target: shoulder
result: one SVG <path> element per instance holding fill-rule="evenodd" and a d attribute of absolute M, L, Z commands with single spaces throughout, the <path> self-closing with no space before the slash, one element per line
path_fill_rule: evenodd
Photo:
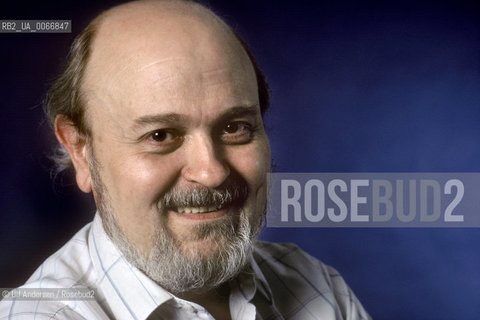
<path fill-rule="evenodd" d="M 301 319 L 311 314 L 320 315 L 326 319 L 371 319 L 342 277 L 336 270 L 305 252 L 295 245 L 290 243 L 273 243 L 257 241 L 254 250 L 254 258 L 269 286 L 275 303 L 284 314 L 293 319 Z"/>
<path fill-rule="evenodd" d="M 81 292 L 95 289 L 96 277 L 89 253 L 87 238 L 92 224 L 88 224 L 79 231 L 61 248 L 42 263 L 27 281 L 27 282 L 16 290 L 16 297 L 8 297 L 0 301 L 0 320 L 7 319 L 70 319 L 74 320 L 81 319 L 109 319 L 105 315 L 97 301 L 92 300 L 64 298 L 78 288 Z"/>
<path fill-rule="evenodd" d="M 316 260 L 316 259 L 312 257 L 299 248 L 296 244 L 290 243 L 277 243 L 262 241 L 255 241 L 254 252 L 260 256 L 267 259 L 274 259 L 276 260 L 286 258 L 293 256 L 304 256 Z"/>
<path fill-rule="evenodd" d="M 322 286 L 332 287 L 331 279 L 339 274 L 334 269 L 324 264 L 319 260 L 305 252 L 296 245 L 291 243 L 274 243 L 259 241 L 255 243 L 254 258 L 262 272 L 268 272 L 277 274 L 281 278 L 304 280 L 310 282 L 318 283 Z"/>
<path fill-rule="evenodd" d="M 291 243 L 275 243 L 260 241 L 255 242 L 254 256 L 258 264 L 266 264 L 275 268 L 300 269 L 296 271 L 301 273 L 301 269 L 306 269 L 311 268 L 329 270 L 330 268 L 319 260 L 305 252 L 295 244 Z"/>
<path fill-rule="evenodd" d="M 37 269 L 27 281 L 24 286 L 32 287 L 37 286 L 45 288 L 60 288 L 71 287 L 77 285 L 87 285 L 92 275 L 92 264 L 89 251 L 88 242 L 88 235 L 91 229 L 91 222 L 80 230 L 64 245 L 60 249 L 45 260 Z"/>

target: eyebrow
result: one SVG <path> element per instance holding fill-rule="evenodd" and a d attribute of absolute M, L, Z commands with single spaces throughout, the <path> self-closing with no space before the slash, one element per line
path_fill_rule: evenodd
<path fill-rule="evenodd" d="M 168 113 L 166 114 L 156 114 L 143 116 L 139 118 L 135 119 L 135 122 L 134 127 L 138 127 L 144 125 L 160 123 L 170 124 L 184 122 L 185 118 L 186 117 L 176 113 Z"/>
<path fill-rule="evenodd" d="M 215 122 L 224 121 L 227 119 L 236 117 L 245 116 L 256 116 L 260 114 L 260 110 L 258 106 L 256 105 L 247 105 L 245 106 L 237 106 L 229 109 L 222 113 L 215 121 Z"/>
<path fill-rule="evenodd" d="M 188 118 L 187 116 L 176 113 L 168 113 L 166 114 L 158 114 L 146 115 L 135 119 L 133 129 L 137 128 L 143 125 L 156 124 L 160 123 L 167 124 L 180 124 L 185 123 Z M 214 122 L 218 122 L 225 121 L 226 119 L 243 116 L 255 116 L 260 113 L 258 105 L 247 105 L 245 106 L 237 106 L 230 108 L 222 113 L 217 117 Z"/>

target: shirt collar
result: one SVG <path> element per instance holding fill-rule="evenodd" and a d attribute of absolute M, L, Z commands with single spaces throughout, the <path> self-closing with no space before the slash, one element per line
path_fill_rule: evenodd
<path fill-rule="evenodd" d="M 274 303 L 273 302 L 273 295 L 270 287 L 267 281 L 258 264 L 254 258 L 253 253 L 251 256 L 250 262 L 254 277 L 253 279 L 256 287 L 261 294 L 265 297 L 270 304 Z M 254 249 L 255 251 L 255 246 Z"/>
<path fill-rule="evenodd" d="M 103 227 L 101 218 L 97 211 L 92 226 L 92 230 L 89 235 L 89 245 L 90 255 L 95 269 L 98 275 L 97 288 L 105 299 L 105 303 L 109 308 L 116 319 L 145 319 L 159 305 L 171 300 L 173 296 L 150 279 L 142 272 L 127 262 L 123 255 L 113 243 L 105 232 Z"/>
<path fill-rule="evenodd" d="M 253 299 L 257 291 L 261 293 L 265 297 L 269 303 L 271 302 L 273 297 L 271 289 L 266 279 L 257 263 L 251 254 L 250 261 L 250 265 L 235 278 L 231 282 L 231 289 L 238 290 L 245 300 L 249 301 Z"/>

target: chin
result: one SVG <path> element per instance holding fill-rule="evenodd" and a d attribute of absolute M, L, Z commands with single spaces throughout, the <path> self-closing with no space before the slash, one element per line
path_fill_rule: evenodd
<path fill-rule="evenodd" d="M 224 240 L 214 239 L 201 239 L 203 240 L 198 240 L 183 244 L 182 247 L 184 254 L 190 258 L 200 257 L 205 258 L 210 258 L 214 256 L 219 254 L 225 247 L 221 244 Z"/>

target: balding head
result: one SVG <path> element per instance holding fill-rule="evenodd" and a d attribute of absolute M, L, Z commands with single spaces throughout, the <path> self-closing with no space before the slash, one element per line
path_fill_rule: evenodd
<path fill-rule="evenodd" d="M 136 1 L 123 4 L 106 11 L 93 20 L 74 41 L 66 69 L 52 85 L 45 100 L 46 111 L 53 127 L 57 115 L 62 115 L 69 119 L 83 137 L 88 138 L 92 132 L 87 120 L 86 113 L 88 98 L 96 96 L 95 89 L 107 85 L 116 74 L 122 79 L 122 72 L 129 73 L 134 67 L 141 68 L 140 64 L 126 66 L 125 62 L 133 62 L 139 58 L 145 58 L 152 53 L 166 53 L 184 48 L 187 53 L 202 53 L 208 56 L 209 52 L 201 52 L 200 46 L 207 41 L 213 44 L 230 43 L 219 50 L 226 50 L 224 56 L 247 55 L 251 64 L 248 68 L 253 66 L 257 83 L 260 108 L 263 116 L 269 105 L 269 89 L 264 77 L 246 43 L 228 26 L 210 10 L 194 2 L 185 0 L 152 0 L 150 1 Z M 71 166 L 71 158 L 61 144 L 53 158 L 59 172 Z"/>
<path fill-rule="evenodd" d="M 244 60 L 249 60 L 245 52 L 228 26 L 210 11 L 195 3 L 179 0 L 165 0 L 161 1 L 140 1 L 124 4 L 107 11 L 96 19 L 97 29 L 88 66 L 88 71 L 84 83 L 89 83 L 89 76 L 102 78 L 102 73 L 137 73 L 149 67 L 145 62 L 157 63 L 175 63 L 172 58 L 186 59 L 190 58 L 194 59 L 203 57 L 208 58 L 225 59 L 231 59 L 240 58 Z"/>

